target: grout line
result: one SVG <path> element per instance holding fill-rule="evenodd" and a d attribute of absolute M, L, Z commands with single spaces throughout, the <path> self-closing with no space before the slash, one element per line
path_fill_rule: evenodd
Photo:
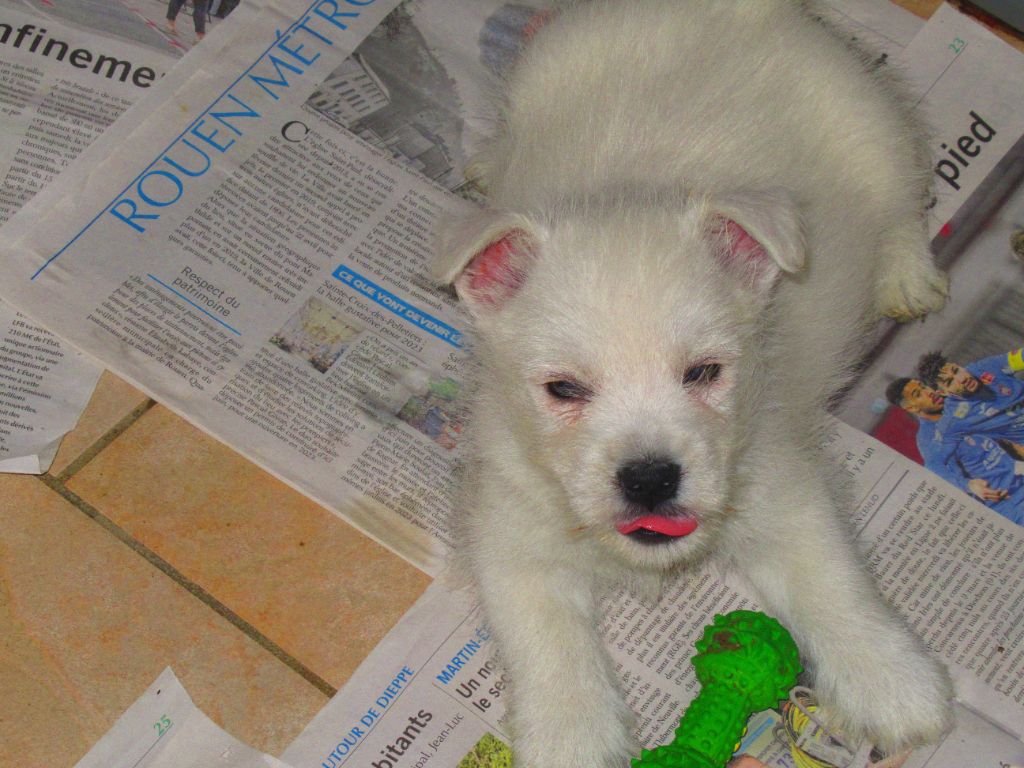
<path fill-rule="evenodd" d="M 55 481 L 62 483 L 67 481 L 131 426 L 156 404 L 155 400 L 147 399 L 119 421 L 93 444 L 86 449 L 61 472 L 55 476 L 47 474 L 48 477 L 53 477 Z"/>
<path fill-rule="evenodd" d="M 61 480 L 49 475 L 38 476 L 42 482 L 97 523 L 107 531 L 233 625 L 320 691 L 330 698 L 337 694 L 337 689 L 271 640 L 251 624 L 239 616 L 202 587 L 189 579 L 168 562 L 134 538 L 86 501 L 65 486 Z"/>

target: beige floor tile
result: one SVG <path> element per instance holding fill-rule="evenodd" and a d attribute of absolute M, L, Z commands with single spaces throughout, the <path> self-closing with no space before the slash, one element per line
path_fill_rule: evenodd
<path fill-rule="evenodd" d="M 147 401 L 147 396 L 108 371 L 104 371 L 98 383 L 96 389 L 76 427 L 63 440 L 49 471 L 51 475 L 58 475 L 63 471 L 84 452 L 90 448 L 136 408 Z"/>
<path fill-rule="evenodd" d="M 907 10 L 924 19 L 928 19 L 942 3 L 942 0 L 899 0 L 896 4 L 901 6 Z"/>
<path fill-rule="evenodd" d="M 309 669 L 338 687 L 429 584 L 428 577 L 328 512 L 158 405 L 147 413 L 72 479 L 70 488 L 253 625 Z"/>
<path fill-rule="evenodd" d="M 139 555 L 34 477 L 0 476 L 0 766 L 72 766 L 168 664 L 172 666 L 201 709 L 236 736 L 262 749 L 278 755 L 326 701 L 326 696 Z"/>

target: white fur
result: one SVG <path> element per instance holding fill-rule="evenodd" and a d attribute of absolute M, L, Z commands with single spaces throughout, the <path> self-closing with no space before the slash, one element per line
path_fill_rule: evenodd
<path fill-rule="evenodd" d="M 483 369 L 461 508 L 453 524 L 462 560 L 476 582 L 514 682 L 511 719 L 517 765 L 531 768 L 622 767 L 636 751 L 629 713 L 597 631 L 596 600 L 604 586 L 649 575 L 655 580 L 710 557 L 738 571 L 760 592 L 766 608 L 792 630 L 831 713 L 850 732 L 891 750 L 934 740 L 949 725 L 951 688 L 945 671 L 886 605 L 855 556 L 845 528 L 849 508 L 817 446 L 827 398 L 843 383 L 866 329 L 879 311 L 907 318 L 942 306 L 946 282 L 930 263 L 923 212 L 929 170 L 920 127 L 898 98 L 899 88 L 871 71 L 867 60 L 799 4 L 782 0 L 597 0 L 570 5 L 536 36 L 509 80 L 504 124 L 476 166 L 489 190 L 489 208 L 447 228 L 437 274 L 454 284 L 476 318 Z M 700 523 L 694 534 L 648 547 L 619 534 L 614 525 L 627 512 L 615 476 L 623 462 L 649 455 L 673 457 L 686 470 L 675 503 L 692 511 Z M 526 279 L 489 301 L 476 292 L 466 267 L 477 253 L 509 231 L 518 233 L 512 268 Z M 737 222 L 764 247 L 763 259 L 736 263 L 720 230 L 725 220 Z M 585 384 L 593 395 L 577 407 L 552 399 L 543 384 L 568 377 Z M 707 386 L 683 383 L 687 371 L 705 360 L 722 364 L 720 379 Z"/>

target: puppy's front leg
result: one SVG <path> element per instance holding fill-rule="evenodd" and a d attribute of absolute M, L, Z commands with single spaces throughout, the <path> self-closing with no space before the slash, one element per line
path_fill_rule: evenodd
<path fill-rule="evenodd" d="M 632 716 L 619 691 L 617 677 L 599 635 L 593 584 L 589 574 L 563 563 L 514 558 L 508 554 L 478 566 L 477 572 L 485 607 L 498 644 L 501 660 L 511 676 L 510 725 L 517 768 L 623 768 L 631 755 L 639 754 L 632 732 Z"/>
<path fill-rule="evenodd" d="M 937 740 L 951 722 L 952 685 L 943 666 L 884 601 L 857 556 L 828 487 L 825 473 L 809 458 L 800 458 L 795 452 L 784 461 L 777 460 L 761 471 L 756 496 L 745 500 L 744 517 L 733 554 L 736 565 L 762 595 L 768 612 L 773 613 L 791 630 L 814 675 L 814 685 L 835 724 L 853 738 L 867 738 L 884 750 L 893 751 Z"/>

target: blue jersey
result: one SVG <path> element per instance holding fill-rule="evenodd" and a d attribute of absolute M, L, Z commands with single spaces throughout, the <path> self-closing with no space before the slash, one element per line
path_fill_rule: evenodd
<path fill-rule="evenodd" d="M 1018 403 L 1024 396 L 1024 382 L 1016 377 L 1015 373 L 1024 370 L 1024 347 L 1006 354 L 1002 354 L 982 359 L 964 366 L 966 370 L 974 376 L 993 394 L 1003 403 Z"/>
<path fill-rule="evenodd" d="M 946 436 L 938 428 L 940 422 L 920 421 L 917 442 L 926 467 L 950 483 L 970 494 L 1015 523 L 1024 525 L 1024 477 L 1016 473 L 1016 462 L 996 441 L 989 437 L 976 435 Z M 968 487 L 968 482 L 974 479 L 984 480 L 990 489 L 1006 491 L 1009 496 L 998 501 L 988 501 L 972 495 Z"/>
<path fill-rule="evenodd" d="M 971 363 L 966 368 L 982 382 L 981 390 L 970 397 L 947 396 L 944 403 L 943 414 L 935 427 L 944 436 L 955 438 L 968 434 L 979 435 L 1024 444 L 1024 382 L 1015 378 L 1006 363 L 1007 354 Z"/>

